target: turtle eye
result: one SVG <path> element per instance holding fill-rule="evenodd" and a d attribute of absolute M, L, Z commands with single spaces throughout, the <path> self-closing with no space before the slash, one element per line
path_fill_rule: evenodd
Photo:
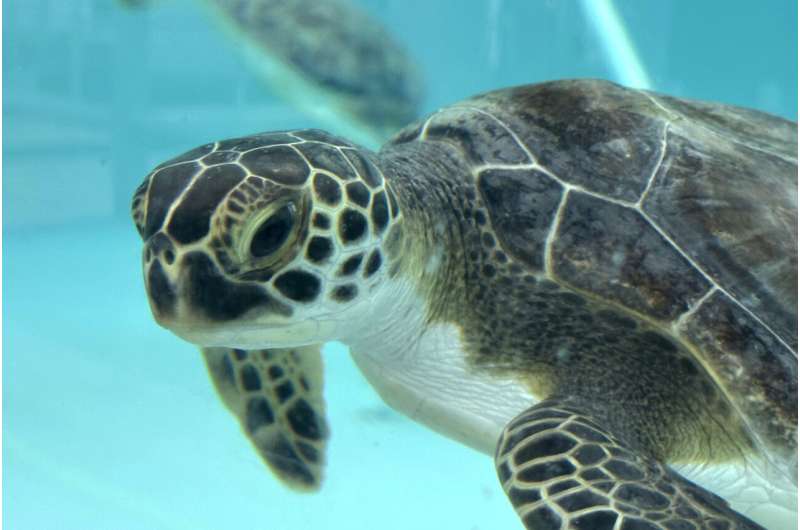
<path fill-rule="evenodd" d="M 250 242 L 249 250 L 252 257 L 257 258 L 262 258 L 270 256 L 282 248 L 288 239 L 291 233 L 295 223 L 296 208 L 293 203 L 287 203 L 270 216 L 264 220 L 256 230 Z"/>

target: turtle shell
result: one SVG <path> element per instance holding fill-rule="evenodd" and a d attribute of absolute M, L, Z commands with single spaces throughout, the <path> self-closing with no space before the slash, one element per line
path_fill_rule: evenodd
<path fill-rule="evenodd" d="M 796 447 L 797 387 L 797 124 L 757 111 L 720 104 L 679 99 L 596 80 L 572 80 L 517 87 L 485 94 L 436 112 L 425 122 L 399 133 L 394 144 L 418 138 L 452 143 L 472 164 L 479 194 L 486 206 L 498 240 L 516 260 L 566 286 L 631 310 L 687 345 L 714 376 L 765 446 L 782 452 Z"/>

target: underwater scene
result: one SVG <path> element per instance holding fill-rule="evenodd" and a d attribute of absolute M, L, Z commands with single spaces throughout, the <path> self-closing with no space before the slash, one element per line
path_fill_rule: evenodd
<path fill-rule="evenodd" d="M 3 4 L 3 527 L 9 529 L 324 529 L 583 530 L 788 529 L 797 528 L 797 3 L 792 1 L 470 0 L 28 0 Z"/>

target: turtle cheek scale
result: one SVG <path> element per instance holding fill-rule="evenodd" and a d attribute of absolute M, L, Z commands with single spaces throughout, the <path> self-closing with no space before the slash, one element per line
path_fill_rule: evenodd
<path fill-rule="evenodd" d="M 179 257 L 174 267 L 178 272 L 171 278 L 170 270 L 164 267 L 160 258 L 147 265 L 145 273 L 148 293 L 153 314 L 158 323 L 186 340 L 201 345 L 213 345 L 217 343 L 249 339 L 246 335 L 248 327 L 258 322 L 280 327 L 293 315 L 292 307 L 281 301 L 267 291 L 262 285 L 252 282 L 233 281 L 224 275 L 208 255 L 201 251 L 193 250 Z M 269 339 L 263 336 L 262 341 Z"/>

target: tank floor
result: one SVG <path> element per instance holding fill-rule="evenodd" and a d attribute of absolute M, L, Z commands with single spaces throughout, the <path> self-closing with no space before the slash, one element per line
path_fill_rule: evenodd
<path fill-rule="evenodd" d="M 287 491 L 273 478 L 215 394 L 197 350 L 153 323 L 144 294 L 139 266 L 140 241 L 129 223 L 107 222 L 99 226 L 49 228 L 8 234 L 4 236 L 3 419 L 3 527 L 9 529 L 56 528 L 170 529 L 402 529 L 406 528 L 482 530 L 521 527 L 497 480 L 491 458 L 454 443 L 402 417 L 384 405 L 355 368 L 342 345 L 328 344 L 325 351 L 328 410 L 332 430 L 326 479 L 320 493 L 306 496 Z"/>

